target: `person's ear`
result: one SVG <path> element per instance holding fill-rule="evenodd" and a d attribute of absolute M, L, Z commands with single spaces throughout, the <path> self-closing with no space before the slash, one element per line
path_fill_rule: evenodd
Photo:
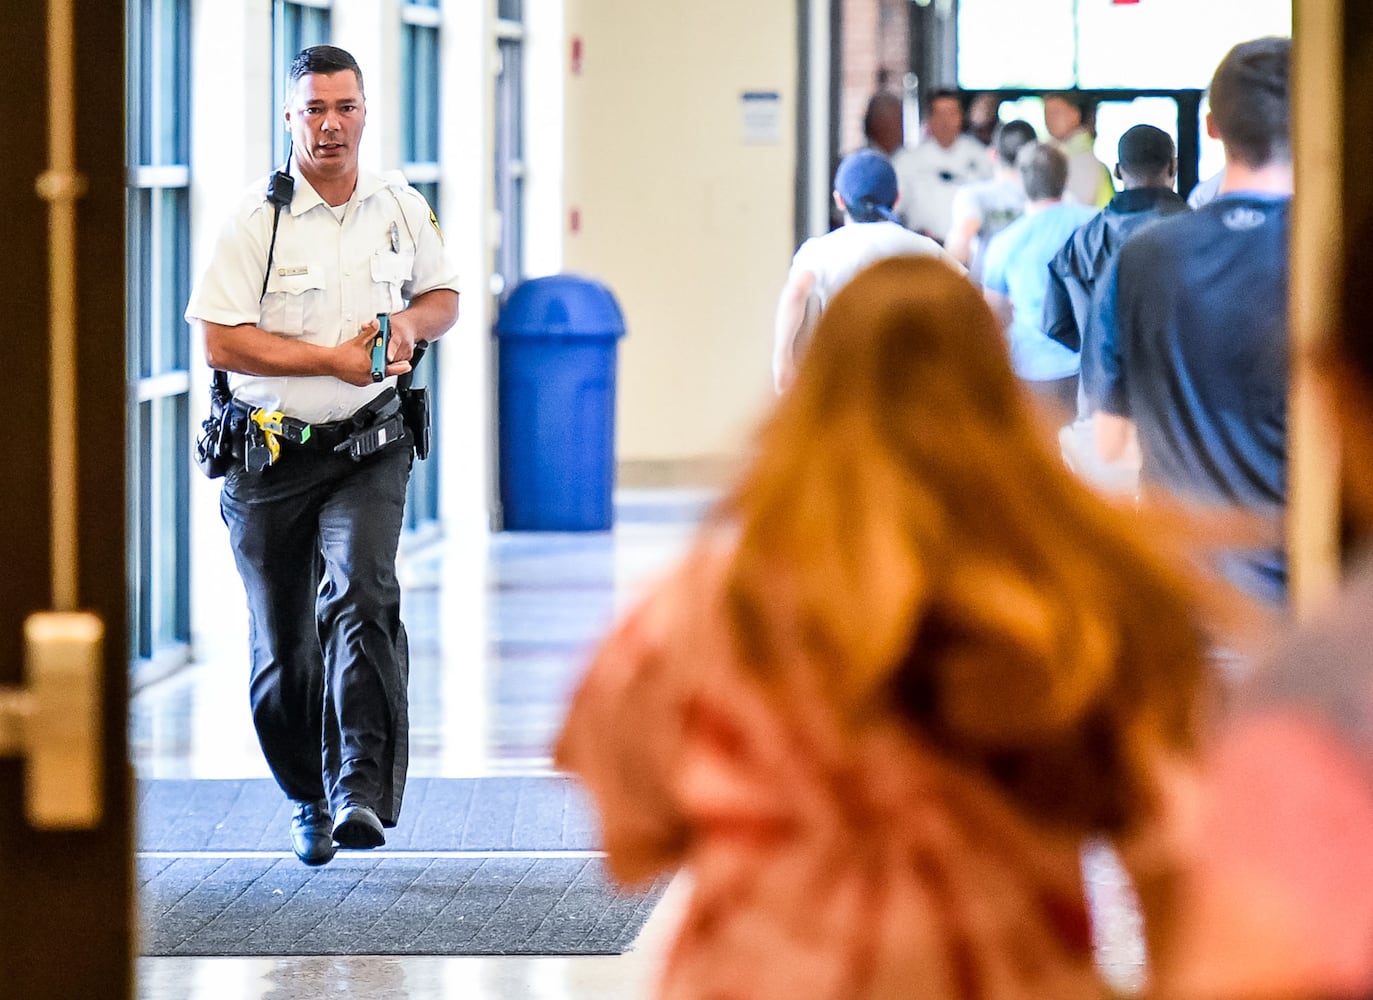
<path fill-rule="evenodd" d="M 1212 139 L 1221 139 L 1219 131 L 1215 124 L 1212 112 L 1208 111 L 1205 119 L 1207 136 Z"/>
<path fill-rule="evenodd" d="M 1118 162 L 1114 169 L 1113 173 L 1115 178 L 1123 182 L 1124 180 L 1121 170 L 1120 164 Z"/>
<path fill-rule="evenodd" d="M 847 208 L 846 203 L 838 191 L 834 191 L 832 195 L 834 203 L 841 213 L 847 212 Z"/>

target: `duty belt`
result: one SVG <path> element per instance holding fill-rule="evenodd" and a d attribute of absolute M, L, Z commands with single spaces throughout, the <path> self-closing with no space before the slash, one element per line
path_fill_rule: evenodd
<path fill-rule="evenodd" d="M 283 441 L 293 446 L 316 451 L 347 452 L 356 462 L 403 438 L 405 430 L 401 404 L 394 387 L 389 387 L 350 417 L 340 421 L 318 424 L 309 424 L 276 411 L 267 411 L 261 408 L 249 409 L 246 426 L 245 465 L 250 472 L 259 472 L 279 459 Z"/>

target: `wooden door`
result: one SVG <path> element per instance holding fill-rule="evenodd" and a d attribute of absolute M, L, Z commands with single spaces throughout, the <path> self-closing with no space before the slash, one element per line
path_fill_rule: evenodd
<path fill-rule="evenodd" d="M 0 105 L 4 152 L 0 165 L 0 317 L 5 333 L 0 361 L 3 407 L 0 424 L 0 687 L 18 688 L 24 676 L 23 627 L 30 615 L 66 602 L 103 620 L 103 681 L 99 781 L 101 816 L 94 830 L 36 830 L 26 818 L 26 768 L 18 757 L 0 760 L 0 994 L 32 1000 L 133 996 L 132 839 L 126 728 L 128 685 L 125 511 L 125 96 L 123 3 L 7 3 L 0 38 L 0 64 L 6 67 Z M 54 373 L 49 292 L 63 283 L 51 281 L 49 203 L 38 191 L 50 164 L 49 66 L 65 62 L 48 51 L 50 5 L 71 5 L 72 88 L 75 145 L 76 166 L 86 191 L 77 203 L 75 248 L 60 260 L 75 267 L 76 292 L 61 298 L 73 305 L 76 354 L 74 399 L 60 411 L 75 414 L 76 460 L 56 464 L 71 471 L 76 517 L 67 519 L 53 502 L 49 403 Z M 73 542 L 54 565 L 54 533 Z M 70 574 L 69 601 L 58 600 L 53 585 Z M 60 193 L 63 185 L 50 177 L 46 190 Z"/>

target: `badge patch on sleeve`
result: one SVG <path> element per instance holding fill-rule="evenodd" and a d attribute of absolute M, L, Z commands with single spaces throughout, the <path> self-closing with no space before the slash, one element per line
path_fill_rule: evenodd
<path fill-rule="evenodd" d="M 431 206 L 429 210 L 429 221 L 442 242 L 444 239 L 436 214 Z"/>

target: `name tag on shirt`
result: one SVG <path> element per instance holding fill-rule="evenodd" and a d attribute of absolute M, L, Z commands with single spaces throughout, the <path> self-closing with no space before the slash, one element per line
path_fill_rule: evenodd
<path fill-rule="evenodd" d="M 309 273 L 309 268 L 307 264 L 303 266 L 287 266 L 277 267 L 279 277 L 289 277 L 305 275 Z"/>

